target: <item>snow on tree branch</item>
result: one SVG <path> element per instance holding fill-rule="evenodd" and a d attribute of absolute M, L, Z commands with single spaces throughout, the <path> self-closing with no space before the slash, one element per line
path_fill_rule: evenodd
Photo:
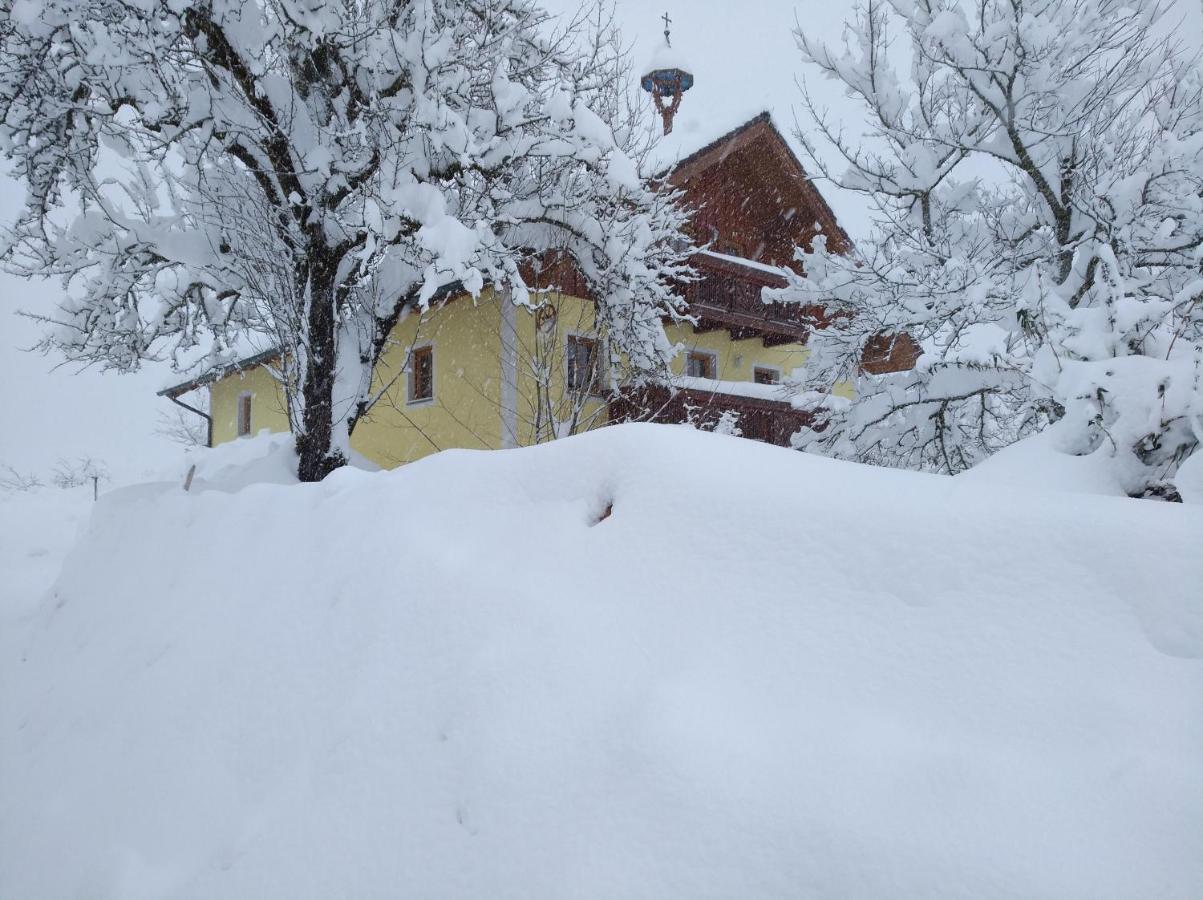
<path fill-rule="evenodd" d="M 686 271 L 687 250 L 676 239 L 686 216 L 672 193 L 641 178 L 642 136 L 626 93 L 626 58 L 609 10 L 601 5 L 558 23 L 528 0 L 434 0 L 295 3 L 291 0 L 45 0 L 18 0 L 0 19 L 0 147 L 29 185 L 27 204 L 5 246 L 7 267 L 23 274 L 61 276 L 66 300 L 46 320 L 45 346 L 73 358 L 129 371 L 148 359 L 165 359 L 193 375 L 228 362 L 249 346 L 276 345 L 303 478 L 318 478 L 343 461 L 351 430 L 371 406 L 372 371 L 404 306 L 423 307 L 448 283 L 476 295 L 487 283 L 527 301 L 519 264 L 534 253 L 565 252 L 580 269 L 598 300 L 598 324 L 638 372 L 662 368 L 671 353 L 660 322 L 681 312 L 674 284 Z"/>
<path fill-rule="evenodd" d="M 1203 87 L 1199 59 L 1172 43 L 1172 23 L 1159 3 L 1108 0 L 903 0 L 858 6 L 842 47 L 828 47 L 796 34 L 804 61 L 844 85 L 864 115 L 860 131 L 839 123 L 803 88 L 811 134 L 800 134 L 820 174 L 871 200 L 874 232 L 846 256 L 827 253 L 823 241 L 798 257 L 807 275 L 794 279 L 781 296 L 828 306 L 830 326 L 814 332 L 803 390 L 820 416 L 816 428 L 798 436 L 799 445 L 855 459 L 955 473 L 1034 430 L 1054 423 L 1062 449 L 1073 454 L 1104 453 L 1113 459 L 1115 476 L 1129 494 L 1174 497 L 1173 473 L 1203 438 Z M 901 335 L 915 339 L 922 352 L 913 370 L 871 374 L 863 364 L 867 345 Z M 828 399 L 832 383 L 853 381 L 859 399 L 851 405 Z"/>

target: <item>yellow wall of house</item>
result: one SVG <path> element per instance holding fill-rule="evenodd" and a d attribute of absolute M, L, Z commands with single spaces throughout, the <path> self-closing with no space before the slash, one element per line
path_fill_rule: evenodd
<path fill-rule="evenodd" d="M 779 369 L 782 377 L 789 377 L 794 370 L 804 365 L 810 352 L 804 345 L 794 343 L 765 348 L 759 337 L 733 341 L 726 330 L 697 333 L 689 325 L 670 325 L 665 329 L 670 341 L 684 346 L 673 363 L 673 372 L 680 375 L 684 370 L 684 362 L 688 351 L 695 350 L 715 353 L 717 363 L 717 379 L 728 381 L 753 381 L 753 369 L 760 366 Z M 840 382 L 833 387 L 832 394 L 849 399 L 854 399 L 854 388 L 850 382 Z"/>
<path fill-rule="evenodd" d="M 375 389 L 388 387 L 382 399 L 353 433 L 352 448 L 388 469 L 447 448 L 495 449 L 505 446 L 524 445 L 605 424 L 606 403 L 567 389 L 565 351 L 570 334 L 595 338 L 593 303 L 561 294 L 535 298 L 533 308 L 502 309 L 509 300 L 486 289 L 477 301 L 462 296 L 399 322 L 375 374 Z M 755 366 L 775 367 L 785 377 L 805 362 L 808 351 L 798 343 L 766 348 L 759 338 L 734 341 L 725 329 L 697 334 L 689 325 L 670 325 L 665 329 L 670 342 L 682 346 L 672 370 L 682 374 L 687 350 L 701 350 L 715 354 L 718 380 L 751 382 Z M 238 397 L 246 391 L 252 394 L 252 435 L 263 429 L 287 431 L 288 422 L 281 390 L 265 369 L 260 367 L 221 379 L 210 386 L 215 445 L 236 438 Z M 434 400 L 409 402 L 409 352 L 426 344 L 434 347 Z M 502 387 L 508 359 L 514 376 L 512 392 Z M 850 395 L 850 386 L 840 385 L 835 393 Z M 516 437 L 505 434 L 513 427 Z"/>
<path fill-rule="evenodd" d="M 532 308 L 517 307 L 513 331 L 517 348 L 515 419 L 519 445 L 526 445 L 587 430 L 606 423 L 606 402 L 589 394 L 569 389 L 567 378 L 567 346 L 571 336 L 596 341 L 595 307 L 592 302 L 566 295 L 548 294 L 532 297 Z"/>
<path fill-rule="evenodd" d="M 259 366 L 226 377 L 210 385 L 210 411 L 212 416 L 213 438 L 214 446 L 237 438 L 237 414 L 239 397 L 248 392 L 251 396 L 251 436 L 264 429 L 274 432 L 285 432 L 289 430 L 289 423 L 284 395 L 278 383 L 265 367 Z"/>
<path fill-rule="evenodd" d="M 694 350 L 713 354 L 717 365 L 716 379 L 726 381 L 753 381 L 753 369 L 759 366 L 777 369 L 782 377 L 788 377 L 792 371 L 805 363 L 809 351 L 800 344 L 786 344 L 766 348 L 759 337 L 732 341 L 729 331 L 721 330 L 696 333 L 690 325 L 674 325 L 666 326 L 666 333 L 671 343 L 682 345 L 682 350 L 673 363 L 674 374 L 683 374 L 686 354 Z"/>
<path fill-rule="evenodd" d="M 500 446 L 501 428 L 498 406 L 500 391 L 500 297 L 486 290 L 475 302 L 464 296 L 420 314 L 414 313 L 398 323 L 375 374 L 374 391 L 392 385 L 353 434 L 351 447 L 387 469 L 447 448 L 492 449 Z M 428 345 L 433 346 L 434 400 L 410 402 L 410 373 L 405 371 L 411 350 Z"/>
<path fill-rule="evenodd" d="M 387 469 L 448 448 L 490 449 L 500 446 L 501 421 L 498 409 L 500 365 L 500 321 L 498 297 L 486 290 L 476 302 L 461 297 L 421 314 L 413 313 L 399 322 L 375 372 L 373 390 L 386 392 L 352 434 L 352 448 Z M 210 406 L 214 421 L 213 440 L 215 445 L 237 438 L 237 399 L 248 391 L 252 396 L 251 435 L 265 428 L 277 433 L 290 429 L 280 386 L 262 366 L 222 378 L 210 386 Z M 434 362 L 434 399 L 409 401 L 410 374 L 407 370 L 410 351 L 423 346 L 432 346 Z"/>

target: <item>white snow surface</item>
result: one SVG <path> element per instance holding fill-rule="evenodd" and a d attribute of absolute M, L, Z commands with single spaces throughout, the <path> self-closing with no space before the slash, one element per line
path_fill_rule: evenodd
<path fill-rule="evenodd" d="M 391 472 L 339 471 L 320 485 L 266 483 L 184 493 L 178 483 L 137 486 L 103 495 L 57 580 L 32 615 L 8 615 L 22 601 L 6 593 L 0 681 L 0 896 L 17 898 L 646 897 L 1196 898 L 1203 895 L 1203 559 L 1203 511 L 1196 507 L 1017 487 L 868 468 L 675 426 L 625 425 L 531 449 L 497 452 L 448 451 Z M 45 542 L 2 505 L 5 568 L 25 566 L 21 542 Z M 228 452 L 277 451 L 258 440 Z M 234 474 L 209 465 L 210 487 Z"/>
<path fill-rule="evenodd" d="M 679 375 L 671 377 L 673 387 L 723 395 L 738 396 L 789 403 L 792 399 L 787 387 L 780 384 L 764 384 L 753 382 L 712 379 L 695 376 Z"/>
<path fill-rule="evenodd" d="M 717 252 L 704 249 L 698 251 L 699 255 L 721 260 L 765 273 L 784 277 L 788 271 L 785 267 L 772 265 L 742 257 Z"/>
<path fill-rule="evenodd" d="M 1008 446 L 957 476 L 959 479 L 987 482 L 1002 486 L 1009 485 L 1044 491 L 1064 491 L 1122 497 L 1128 496 L 1112 471 L 1107 446 L 1086 455 L 1074 455 L 1061 447 L 1062 423 L 1055 423 L 1043 431 Z"/>

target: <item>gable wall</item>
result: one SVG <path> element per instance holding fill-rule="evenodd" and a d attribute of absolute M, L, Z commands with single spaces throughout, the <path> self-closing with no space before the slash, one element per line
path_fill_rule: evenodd
<path fill-rule="evenodd" d="M 265 429 L 271 432 L 285 432 L 289 430 L 289 424 L 284 396 L 278 384 L 265 367 L 259 366 L 223 378 L 210 385 L 210 412 L 213 424 L 213 444 L 217 445 L 237 438 L 237 418 L 238 398 L 246 392 L 252 396 L 251 417 L 251 435 Z"/>
<path fill-rule="evenodd" d="M 757 124 L 745 135 L 735 139 L 729 152 L 714 151 L 674 178 L 684 190 L 688 203 L 697 210 L 690 234 L 700 242 L 716 241 L 711 249 L 773 265 L 794 267 L 794 246 L 809 248 L 818 229 L 816 223 L 825 223 L 830 247 L 837 250 L 844 246 L 844 238 L 816 198 L 817 194 L 780 138 L 767 124 Z"/>

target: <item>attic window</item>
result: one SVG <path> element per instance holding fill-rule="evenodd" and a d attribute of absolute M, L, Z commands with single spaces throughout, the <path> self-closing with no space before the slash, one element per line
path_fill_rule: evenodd
<path fill-rule="evenodd" d="M 710 379 L 716 379 L 717 361 L 715 355 L 701 351 L 690 351 L 686 359 L 686 376 Z"/>
<path fill-rule="evenodd" d="M 428 345 L 423 347 L 416 348 L 411 352 L 409 379 L 409 389 L 408 402 L 415 403 L 432 400 L 434 395 L 434 388 L 433 347 Z"/>
<path fill-rule="evenodd" d="M 251 435 L 252 410 L 252 394 L 248 392 L 244 392 L 238 396 L 237 415 L 237 436 L 242 437 Z"/>

